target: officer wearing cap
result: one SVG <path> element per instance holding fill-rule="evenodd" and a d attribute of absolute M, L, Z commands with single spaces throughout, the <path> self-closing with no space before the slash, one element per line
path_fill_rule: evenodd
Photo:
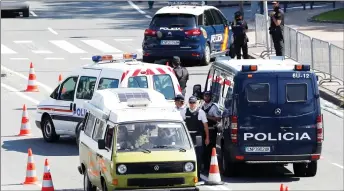
<path fill-rule="evenodd" d="M 204 112 L 206 113 L 207 121 L 208 121 L 209 137 L 210 140 L 209 144 L 205 150 L 203 157 L 204 157 L 205 166 L 205 170 L 209 170 L 212 148 L 216 148 L 217 133 L 218 133 L 217 125 L 221 120 L 221 112 L 218 108 L 212 101 L 211 92 L 207 91 L 203 93 L 203 98 L 204 102 L 201 107 Z"/>
<path fill-rule="evenodd" d="M 198 175 L 199 180 L 200 178 L 200 172 L 201 166 L 203 162 L 202 159 L 204 147 L 205 146 L 209 144 L 209 134 L 207 120 L 205 112 L 201 109 L 202 108 L 197 107 L 197 99 L 194 95 L 189 98 L 189 106 L 181 112 L 182 117 L 185 121 L 189 132 L 194 143 L 195 145 L 196 143 L 196 136 L 202 136 L 202 140 L 204 140 L 204 145 L 202 146 L 196 147 L 197 163 Z"/>
<path fill-rule="evenodd" d="M 248 38 L 246 34 L 248 27 L 247 23 L 243 19 L 242 13 L 240 11 L 236 11 L 234 15 L 235 18 L 231 25 L 231 26 L 233 33 L 234 43 L 234 47 L 237 58 L 237 59 L 241 59 L 241 48 L 242 50 L 244 59 L 248 59 L 248 45 L 247 47 Z"/>
<path fill-rule="evenodd" d="M 284 39 L 283 35 L 284 19 L 284 12 L 280 9 L 278 1 L 273 1 L 273 7 L 274 11 L 270 13 L 271 22 L 269 30 L 269 32 L 271 35 L 274 45 L 275 50 L 276 52 L 276 56 L 283 56 L 284 54 Z"/>
<path fill-rule="evenodd" d="M 179 57 L 178 56 L 174 56 L 172 60 L 173 69 L 175 73 L 179 83 L 182 90 L 182 93 L 185 97 L 186 89 L 187 85 L 186 87 L 187 82 L 189 79 L 189 74 L 187 69 L 181 66 L 181 62 Z"/>
<path fill-rule="evenodd" d="M 175 102 L 175 107 L 176 105 L 175 109 L 179 111 L 183 111 L 181 110 L 185 109 L 184 100 L 185 99 L 183 95 L 180 94 L 176 96 L 174 100 Z"/>

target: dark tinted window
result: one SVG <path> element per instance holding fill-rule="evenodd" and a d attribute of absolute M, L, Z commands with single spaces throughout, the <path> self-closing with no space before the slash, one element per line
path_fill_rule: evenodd
<path fill-rule="evenodd" d="M 102 90 L 103 89 L 114 88 L 118 88 L 119 82 L 119 80 L 118 79 L 106 78 L 101 78 L 99 82 L 98 89 Z"/>
<path fill-rule="evenodd" d="M 211 13 L 214 19 L 216 25 L 218 25 L 223 24 L 222 19 L 218 13 L 217 10 L 213 9 L 212 8 Z"/>
<path fill-rule="evenodd" d="M 270 92 L 269 88 L 269 84 L 248 84 L 246 87 L 246 96 L 248 101 L 251 102 L 268 102 L 269 100 L 269 96 Z"/>
<path fill-rule="evenodd" d="M 175 95 L 175 93 L 172 80 L 169 74 L 165 74 L 161 75 L 154 75 L 153 78 L 154 89 L 159 92 L 163 94 L 166 97 L 164 98 L 170 100 L 174 99 Z"/>
<path fill-rule="evenodd" d="M 307 101 L 307 84 L 287 84 L 286 87 L 286 97 L 288 102 L 302 102 Z"/>
<path fill-rule="evenodd" d="M 147 77 L 145 76 L 137 76 L 133 77 L 130 77 L 128 80 L 128 88 L 148 88 L 148 84 Z"/>
<path fill-rule="evenodd" d="M 150 25 L 152 27 L 196 27 L 196 18 L 194 15 L 184 14 L 159 14 L 154 17 Z"/>
<path fill-rule="evenodd" d="M 210 11 L 211 10 L 207 10 L 204 12 L 205 18 L 205 22 L 204 22 L 206 26 L 213 25 L 215 24 L 213 23 L 215 23 Z"/>

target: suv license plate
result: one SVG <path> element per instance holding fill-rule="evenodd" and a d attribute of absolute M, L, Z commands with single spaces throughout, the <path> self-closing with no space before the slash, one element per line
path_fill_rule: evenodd
<path fill-rule="evenodd" d="M 179 45 L 180 43 L 180 41 L 178 40 L 161 40 L 161 45 Z"/>
<path fill-rule="evenodd" d="M 270 147 L 246 147 L 245 150 L 247 152 L 271 152 Z"/>

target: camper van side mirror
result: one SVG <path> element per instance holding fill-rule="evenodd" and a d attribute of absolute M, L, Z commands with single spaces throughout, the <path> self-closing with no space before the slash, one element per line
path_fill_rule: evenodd
<path fill-rule="evenodd" d="M 99 140 L 98 141 L 98 149 L 103 150 L 101 149 L 105 149 L 105 140 L 101 139 Z"/>
<path fill-rule="evenodd" d="M 199 84 L 197 84 L 193 86 L 193 91 L 192 95 L 198 98 L 201 98 L 201 85 Z"/>
<path fill-rule="evenodd" d="M 196 146 L 199 147 L 203 145 L 202 138 L 202 136 L 196 136 Z"/>

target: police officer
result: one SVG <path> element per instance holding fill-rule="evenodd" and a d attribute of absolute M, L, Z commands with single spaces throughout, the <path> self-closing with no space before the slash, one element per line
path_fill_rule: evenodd
<path fill-rule="evenodd" d="M 181 111 L 185 109 L 184 101 L 185 99 L 183 95 L 180 94 L 176 96 L 174 100 L 175 102 L 175 107 L 176 105 L 175 109 L 178 111 Z"/>
<path fill-rule="evenodd" d="M 210 91 L 206 91 L 205 93 L 204 91 L 203 98 L 204 102 L 201 108 L 205 111 L 207 117 L 209 133 L 209 137 L 210 141 L 209 144 L 205 150 L 203 157 L 204 157 L 204 164 L 205 170 L 209 170 L 212 148 L 216 148 L 216 143 L 218 130 L 216 126 L 221 119 L 221 113 L 217 106 L 211 101 L 211 93 Z"/>
<path fill-rule="evenodd" d="M 237 58 L 237 59 L 241 59 L 241 48 L 242 50 L 244 59 L 248 59 L 248 45 L 247 47 L 248 38 L 246 34 L 246 32 L 248 29 L 248 27 L 246 21 L 243 20 L 242 14 L 240 11 L 236 11 L 234 16 L 235 18 L 231 25 L 232 31 L 233 31 L 234 45 L 235 50 Z"/>
<path fill-rule="evenodd" d="M 195 145 L 196 143 L 196 136 L 202 136 L 202 140 L 204 140 L 204 144 L 205 145 L 196 147 L 197 163 L 198 175 L 198 179 L 200 179 L 200 171 L 202 163 L 202 158 L 203 154 L 204 146 L 207 146 L 209 143 L 209 133 L 206 115 L 204 111 L 201 108 L 197 107 L 197 99 L 194 95 L 189 98 L 189 107 L 188 107 L 181 112 L 182 117 L 185 121 L 189 132 L 194 143 Z"/>
<path fill-rule="evenodd" d="M 182 93 L 185 97 L 186 90 L 186 86 L 187 82 L 189 79 L 189 74 L 187 69 L 181 66 L 180 58 L 178 56 L 174 56 L 172 60 L 173 69 L 175 73 L 180 85 L 182 90 Z"/>
<path fill-rule="evenodd" d="M 283 35 L 284 19 L 284 12 L 280 9 L 279 4 L 279 2 L 275 1 L 273 3 L 273 7 L 274 11 L 270 14 L 271 22 L 270 28 L 269 29 L 269 33 L 271 34 L 274 45 L 274 47 L 276 51 L 276 56 L 283 56 L 284 54 L 284 39 Z"/>

